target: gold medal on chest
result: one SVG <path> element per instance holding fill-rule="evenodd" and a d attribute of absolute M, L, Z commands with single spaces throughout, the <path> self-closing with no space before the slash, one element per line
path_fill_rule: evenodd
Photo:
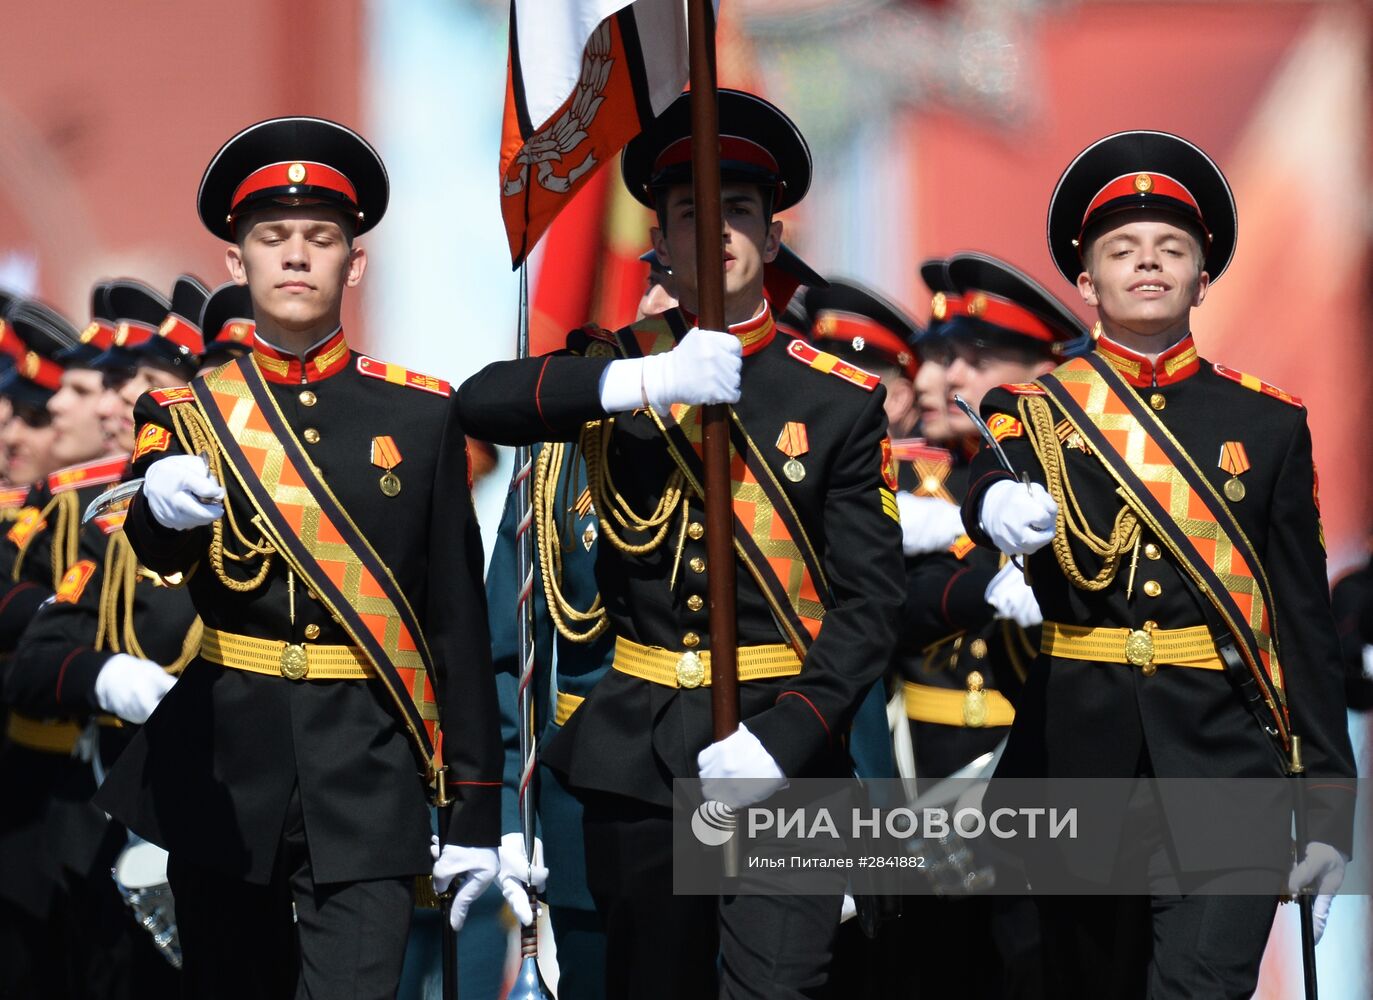
<path fill-rule="evenodd" d="M 804 479 L 806 472 L 804 465 L 797 458 L 790 458 L 783 466 L 783 473 L 791 482 L 798 483 Z"/>
<path fill-rule="evenodd" d="M 1230 477 L 1222 486 L 1225 497 L 1232 503 L 1242 501 L 1246 494 L 1245 484 L 1238 478 L 1251 468 L 1244 444 L 1238 441 L 1227 441 L 1222 444 L 1218 465 L 1222 471 L 1229 473 Z"/>
<path fill-rule="evenodd" d="M 782 468 L 784 476 L 793 483 L 799 483 L 805 478 L 806 470 L 799 458 L 808 452 L 808 435 L 805 423 L 792 421 L 784 425 L 776 441 L 776 448 L 788 457 Z"/>
<path fill-rule="evenodd" d="M 401 482 L 393 469 L 400 464 L 402 457 L 392 436 L 386 435 L 372 438 L 370 460 L 372 465 L 386 470 L 379 480 L 380 491 L 388 498 L 396 497 L 401 491 Z"/>

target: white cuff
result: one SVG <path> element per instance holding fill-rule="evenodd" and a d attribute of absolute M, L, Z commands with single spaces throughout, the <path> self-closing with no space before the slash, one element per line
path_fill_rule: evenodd
<path fill-rule="evenodd" d="M 645 405 L 643 382 L 643 370 L 646 358 L 613 360 L 602 373 L 599 389 L 601 406 L 607 414 L 632 411 Z"/>

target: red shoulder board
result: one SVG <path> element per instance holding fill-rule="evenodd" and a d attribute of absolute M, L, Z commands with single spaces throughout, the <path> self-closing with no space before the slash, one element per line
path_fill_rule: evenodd
<path fill-rule="evenodd" d="M 855 366 L 833 355 L 820 351 L 802 340 L 793 340 L 787 347 L 788 355 L 817 371 L 828 373 L 839 377 L 870 392 L 874 390 L 880 382 L 880 377 Z"/>
<path fill-rule="evenodd" d="M 34 506 L 29 506 L 22 509 L 18 512 L 9 531 L 6 536 L 8 540 L 20 549 L 24 549 L 32 537 L 47 525 L 47 521 L 43 518 L 41 508 Z"/>
<path fill-rule="evenodd" d="M 101 459 L 65 468 L 51 474 L 48 478 L 49 490 L 55 495 L 73 489 L 115 483 L 122 478 L 127 467 L 129 459 L 126 454 L 113 458 Z"/>
<path fill-rule="evenodd" d="M 1238 383 L 1252 390 L 1260 392 L 1294 406 L 1301 407 L 1303 404 L 1300 398 L 1292 395 L 1251 375 L 1231 369 L 1217 363 L 1212 366 L 1216 374 Z"/>
<path fill-rule="evenodd" d="M 1016 383 L 1004 384 L 999 387 L 1019 396 L 1041 396 L 1046 395 L 1045 390 L 1037 384 L 1032 382 L 1026 383 Z"/>
<path fill-rule="evenodd" d="M 976 548 L 976 543 L 974 543 L 968 535 L 964 534 L 958 537 L 949 547 L 948 551 L 958 560 L 962 560 L 971 552 Z"/>
<path fill-rule="evenodd" d="M 939 461 L 952 459 L 952 453 L 946 449 L 929 444 L 922 438 L 913 438 L 909 439 L 897 439 L 892 441 L 893 454 L 898 462 L 922 460 Z"/>
<path fill-rule="evenodd" d="M 95 563 L 91 560 L 82 560 L 73 564 L 62 577 L 55 594 L 55 601 L 69 603 L 76 603 L 95 570 Z"/>
<path fill-rule="evenodd" d="M 173 387 L 149 390 L 149 396 L 162 407 L 168 407 L 175 404 L 192 402 L 194 398 L 192 390 L 189 386 L 177 386 Z"/>
<path fill-rule="evenodd" d="M 107 536 L 112 535 L 122 529 L 127 518 L 128 510 L 126 505 L 123 509 L 112 510 L 106 513 L 98 515 L 94 518 L 94 522 L 99 528 L 103 534 Z"/>
<path fill-rule="evenodd" d="M 18 510 L 22 506 L 28 495 L 30 487 L 26 486 L 14 486 L 0 489 L 0 511 Z"/>
<path fill-rule="evenodd" d="M 450 383 L 432 376 L 409 370 L 397 365 L 381 361 L 360 354 L 357 361 L 357 369 L 360 374 L 398 385 L 406 386 L 444 397 L 451 395 L 452 389 Z"/>

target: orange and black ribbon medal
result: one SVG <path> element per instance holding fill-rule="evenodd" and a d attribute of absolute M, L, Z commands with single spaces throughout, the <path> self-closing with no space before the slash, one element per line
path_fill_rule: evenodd
<path fill-rule="evenodd" d="M 798 483 L 806 476 L 806 470 L 798 458 L 808 452 L 808 438 L 806 426 L 801 422 L 786 422 L 777 438 L 776 447 L 789 458 L 783 465 L 783 473 L 791 482 Z"/>
<path fill-rule="evenodd" d="M 381 492 L 388 497 L 396 497 L 401 490 L 401 482 L 393 470 L 403 460 L 399 450 L 391 436 L 377 436 L 372 439 L 371 452 L 371 463 L 386 471 L 379 481 Z"/>
<path fill-rule="evenodd" d="M 1223 484 L 1223 493 L 1230 502 L 1238 502 L 1244 499 L 1246 492 L 1245 486 L 1238 477 L 1251 468 L 1245 447 L 1241 441 L 1228 441 L 1223 443 L 1218 464 L 1221 469 L 1230 474 L 1230 478 Z"/>

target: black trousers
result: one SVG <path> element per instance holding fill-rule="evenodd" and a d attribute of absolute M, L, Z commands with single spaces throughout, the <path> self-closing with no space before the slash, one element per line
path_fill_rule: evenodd
<path fill-rule="evenodd" d="M 838 875 L 834 895 L 792 896 L 764 895 L 674 896 L 672 892 L 672 811 L 619 796 L 599 794 L 583 798 L 588 886 L 606 930 L 606 997 L 699 1000 L 710 997 L 779 999 L 823 997 L 842 904 L 843 875 Z"/>
<path fill-rule="evenodd" d="M 168 868 L 183 955 L 183 981 L 186 998 L 356 1000 L 394 997 L 399 982 L 413 905 L 413 878 L 403 878 L 320 885 L 313 880 L 303 815 L 297 795 L 292 795 L 275 869 L 268 885 L 254 884 L 170 857 Z"/>

